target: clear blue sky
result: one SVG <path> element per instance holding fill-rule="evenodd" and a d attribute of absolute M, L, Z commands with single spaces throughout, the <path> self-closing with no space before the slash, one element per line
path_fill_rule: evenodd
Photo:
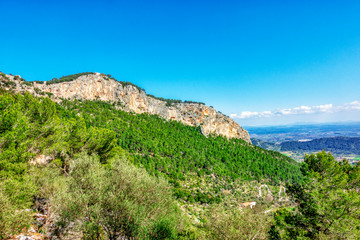
<path fill-rule="evenodd" d="M 233 117 L 242 124 L 249 125 L 279 124 L 303 121 L 316 122 L 350 120 L 360 120 L 360 1 L 177 1 L 139 1 L 135 0 L 121 1 L 65 1 L 32 1 L 0 0 L 0 27 L 0 70 L 6 73 L 19 74 L 27 80 L 47 80 L 69 74 L 87 71 L 101 72 L 113 75 L 117 79 L 132 82 L 146 89 L 148 93 L 167 98 L 202 101 Z"/>

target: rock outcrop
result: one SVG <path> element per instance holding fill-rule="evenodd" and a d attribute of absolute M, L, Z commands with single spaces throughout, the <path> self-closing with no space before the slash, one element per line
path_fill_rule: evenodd
<path fill-rule="evenodd" d="M 143 113 L 156 114 L 168 120 L 175 120 L 191 126 L 200 126 L 202 133 L 206 136 L 210 134 L 221 135 L 230 138 L 239 138 L 251 143 L 248 132 L 241 127 L 232 119 L 218 112 L 214 108 L 198 103 L 176 103 L 168 104 L 164 101 L 149 96 L 143 91 L 134 85 L 124 84 L 99 73 L 94 73 L 81 76 L 72 81 L 49 84 L 34 82 L 30 83 L 23 80 L 20 76 L 0 75 L 0 81 L 3 87 L 7 88 L 11 88 L 18 92 L 21 91 L 28 91 L 35 95 L 42 95 L 46 94 L 56 101 L 60 101 L 61 98 L 68 99 L 75 99 L 98 100 L 115 102 L 119 102 L 123 110 L 138 113 Z"/>

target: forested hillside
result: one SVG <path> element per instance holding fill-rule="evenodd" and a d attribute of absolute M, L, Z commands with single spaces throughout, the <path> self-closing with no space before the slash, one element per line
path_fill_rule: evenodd
<path fill-rule="evenodd" d="M 253 144 L 257 146 L 268 150 L 279 151 L 280 151 L 280 145 L 275 143 L 265 141 L 255 138 L 251 138 L 251 140 L 252 144 Z"/>
<path fill-rule="evenodd" d="M 160 172 L 167 174 L 171 179 L 180 179 L 190 172 L 195 172 L 200 176 L 213 173 L 222 178 L 252 180 L 259 180 L 266 179 L 275 183 L 299 180 L 301 175 L 298 164 L 291 159 L 273 151 L 268 151 L 247 143 L 240 139 L 229 139 L 219 136 L 211 136 L 207 138 L 200 133 L 200 128 L 187 126 L 175 121 L 167 121 L 155 115 L 142 114 L 140 115 L 117 110 L 116 105 L 99 101 L 63 101 L 62 105 L 73 115 L 80 115 L 85 121 L 88 126 L 96 126 L 112 130 L 116 133 L 119 145 L 133 154 L 136 163 L 143 165 L 150 172 L 156 175 Z"/>
<path fill-rule="evenodd" d="M 63 237 L 70 234 L 69 239 L 98 239 L 102 236 L 111 239 L 116 239 L 121 236 L 134 237 L 141 239 L 160 239 L 177 238 L 186 233 L 184 229 L 185 219 L 174 201 L 170 186 L 164 179 L 152 177 L 143 170 L 133 166 L 131 157 L 118 146 L 115 132 L 104 128 L 88 126 L 82 118 L 74 115 L 48 98 L 36 98 L 27 92 L 25 95 L 9 93 L 0 89 L 0 205 L 0 239 L 5 239 L 30 227 L 47 232 L 49 238 Z M 33 217 L 39 215 L 44 219 L 34 225 Z"/>
<path fill-rule="evenodd" d="M 154 115 L 129 113 L 118 109 L 118 103 L 97 101 L 64 100 L 58 104 L 45 97 L 38 98 L 28 93 L 16 94 L 0 89 L 0 205 L 0 239 L 7 239 L 29 229 L 50 239 L 113 239 L 134 237 L 140 239 L 263 239 L 271 237 L 290 240 L 295 227 L 297 236 L 318 236 L 312 229 L 313 225 L 321 226 L 321 234 L 339 236 L 350 231 L 353 236 L 358 236 L 358 229 L 353 230 L 351 223 L 343 230 L 336 226 L 326 229 L 327 221 L 322 221 L 322 206 L 316 209 L 318 202 L 312 202 L 316 216 L 321 222 L 305 224 L 303 228 L 298 227 L 299 223 L 280 216 L 297 216 L 298 193 L 304 194 L 295 186 L 310 186 L 311 178 L 304 179 L 302 173 L 308 175 L 309 167 L 317 166 L 323 155 L 318 158 L 309 157 L 301 173 L 299 164 L 277 152 L 265 150 L 238 139 L 229 140 L 223 137 L 202 135 L 199 127 L 186 126 L 176 121 L 168 121 Z M 344 192 L 347 199 L 346 206 L 350 206 L 349 221 L 355 220 L 358 209 L 356 190 L 358 183 L 359 168 L 344 161 L 340 166 L 345 175 L 340 178 L 333 178 L 337 186 L 347 186 L 348 192 Z M 294 202 L 282 199 L 287 197 L 279 191 L 278 184 L 286 184 L 294 198 Z M 256 209 L 239 209 L 239 204 L 246 199 L 258 202 Z M 267 184 L 266 200 L 258 194 L 263 184 Z M 313 216 L 301 208 L 301 217 L 306 221 Z M 334 212 L 326 216 L 331 222 L 340 215 Z M 327 204 L 332 206 L 337 198 L 329 198 Z M 313 193 L 311 201 L 323 196 Z M 277 210 L 276 217 L 273 222 L 271 212 Z M 337 165 L 329 153 L 330 164 Z M 329 195 L 333 191 L 329 184 Z M 335 191 L 343 192 L 341 187 Z"/>
<path fill-rule="evenodd" d="M 24 209 L 32 206 L 34 197 L 47 199 L 48 204 L 55 204 L 53 211 L 64 219 L 55 225 L 65 230 L 73 220 L 84 218 L 88 219 L 80 228 L 87 234 L 100 234 L 97 229 L 106 227 L 106 219 L 95 219 L 91 216 L 105 207 L 100 205 L 98 209 L 86 208 L 93 203 L 77 199 L 83 194 L 70 193 L 80 191 L 92 198 L 96 198 L 97 191 L 103 191 L 105 195 L 111 193 L 107 184 L 126 184 L 118 177 L 112 176 L 112 171 L 117 171 L 127 179 L 130 188 L 119 187 L 119 197 L 126 192 L 124 203 L 132 206 L 128 213 L 118 219 L 122 223 L 111 231 L 107 235 L 122 233 L 127 236 L 149 236 L 158 234 L 165 229 L 169 235 L 188 234 L 181 226 L 183 217 L 169 221 L 176 213 L 171 204 L 156 213 L 159 220 L 151 220 L 147 229 L 142 229 L 140 221 L 148 221 L 146 215 L 140 215 L 141 211 L 153 211 L 154 203 L 171 202 L 174 195 L 187 201 L 202 203 L 220 203 L 224 195 L 219 192 L 222 180 L 229 183 L 237 179 L 244 181 L 255 180 L 263 180 L 275 184 L 282 182 L 297 182 L 301 177 L 298 164 L 276 152 L 264 150 L 238 139 L 228 140 L 224 137 L 214 136 L 206 137 L 200 133 L 200 128 L 187 126 L 175 121 L 167 121 L 154 115 L 143 114 L 139 115 L 117 110 L 117 104 L 98 101 L 64 101 L 60 104 L 56 104 L 47 97 L 37 98 L 27 93 L 23 95 L 11 93 L 1 90 L 0 97 L 0 175 L 1 181 L 0 192 L 1 202 L 7 206 L 0 211 L 1 224 L 0 229 L 0 237 L 3 238 L 14 232 L 19 231 L 31 223 L 31 215 L 27 212 L 12 213 L 15 209 Z M 205 176 L 214 177 L 219 184 L 209 184 L 205 186 L 208 192 L 187 190 L 178 182 L 188 178 L 199 179 Z M 130 189 L 144 189 L 139 191 L 158 191 L 159 195 L 143 199 Z M 89 210 L 77 212 L 81 215 L 70 214 L 73 210 L 67 206 Z M 119 211 L 124 207 L 114 205 L 109 211 Z M 167 182 L 161 182 L 164 177 L 172 183 L 171 192 Z M 130 217 L 134 221 L 125 223 L 120 219 Z M 104 185 L 94 188 L 99 182 L 105 179 Z M 126 167 L 121 172 L 118 166 Z M 141 167 L 146 169 L 148 173 L 142 172 Z M 139 176 L 144 176 L 144 180 L 139 180 Z M 55 234 L 67 234 L 60 231 Z M 132 164 L 140 167 L 135 169 Z M 79 170 L 82 175 L 76 175 Z M 84 187 L 90 190 L 84 192 Z M 99 204 L 104 200 L 98 199 Z M 94 174 L 101 174 L 97 178 Z M 45 169 L 42 164 L 47 164 Z M 140 211 L 144 206 L 149 206 Z M 88 173 L 89 179 L 85 179 Z M 157 200 L 153 198 L 159 196 Z"/>

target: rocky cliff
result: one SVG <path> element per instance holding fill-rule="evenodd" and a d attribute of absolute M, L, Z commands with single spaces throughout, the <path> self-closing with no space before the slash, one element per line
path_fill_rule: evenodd
<path fill-rule="evenodd" d="M 156 114 L 168 120 L 175 120 L 191 126 L 200 126 L 202 133 L 206 136 L 210 134 L 221 135 L 230 138 L 239 138 L 251 143 L 248 132 L 241 127 L 234 121 L 230 118 L 218 112 L 214 108 L 198 103 L 167 103 L 163 101 L 147 95 L 144 91 L 134 85 L 122 83 L 110 78 L 104 74 L 94 73 L 83 75 L 78 77 L 72 81 L 48 84 L 44 82 L 26 82 L 19 76 L 6 75 L 2 73 L 0 76 L 0 86 L 9 89 L 13 89 L 17 92 L 26 91 L 38 96 L 47 95 L 56 101 L 61 101 L 61 98 L 72 99 L 100 100 L 105 101 L 120 102 L 123 110 L 138 113 L 143 113 Z"/>

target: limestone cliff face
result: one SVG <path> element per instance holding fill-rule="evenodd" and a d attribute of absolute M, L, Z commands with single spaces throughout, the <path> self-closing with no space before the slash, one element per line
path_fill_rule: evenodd
<path fill-rule="evenodd" d="M 146 95 L 146 93 L 131 85 L 123 85 L 119 82 L 111 79 L 98 73 L 83 75 L 72 81 L 52 84 L 51 85 L 35 83 L 30 84 L 21 80 L 17 77 L 6 75 L 7 79 L 0 77 L 0 81 L 3 84 L 10 81 L 17 85 L 7 86 L 11 87 L 17 91 L 28 91 L 36 95 L 47 93 L 56 101 L 60 101 L 61 98 L 72 99 L 101 100 L 105 101 L 120 102 L 123 110 L 138 113 L 143 113 L 156 114 L 168 120 L 175 120 L 191 126 L 200 126 L 202 133 L 206 136 L 210 134 L 221 135 L 230 138 L 240 138 L 251 143 L 248 132 L 241 127 L 234 121 L 230 118 L 216 111 L 214 108 L 200 104 L 194 103 L 175 103 L 168 107 L 165 102 Z"/>

